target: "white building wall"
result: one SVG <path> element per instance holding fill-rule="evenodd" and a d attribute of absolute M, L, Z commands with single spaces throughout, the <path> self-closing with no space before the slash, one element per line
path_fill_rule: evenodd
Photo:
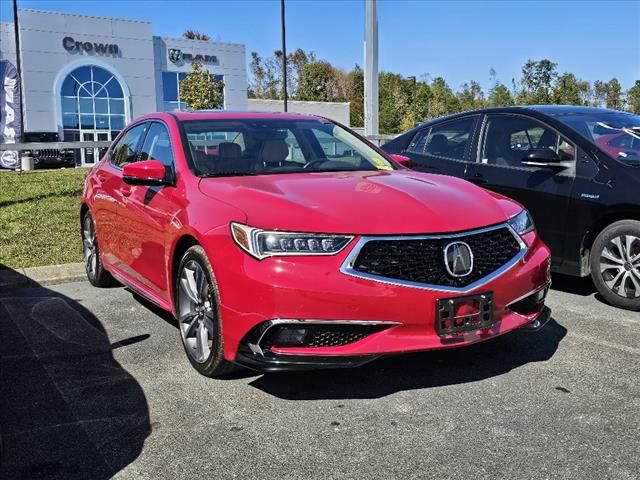
<path fill-rule="evenodd" d="M 119 74 L 125 83 L 124 87 L 130 94 L 128 109 L 129 119 L 155 110 L 155 85 L 152 28 L 149 22 L 31 10 L 19 10 L 22 71 L 24 91 L 23 96 L 26 114 L 24 131 L 62 131 L 61 117 L 59 109 L 59 89 L 62 78 L 58 77 L 83 64 L 93 63 Z M 94 43 L 117 44 L 119 51 L 117 55 L 80 51 L 69 52 L 62 47 L 64 37 L 71 37 L 75 40 Z"/>
<path fill-rule="evenodd" d="M 169 60 L 168 54 L 170 49 L 179 49 L 183 54 L 200 55 L 211 55 L 217 57 L 217 61 L 213 63 L 203 63 L 203 67 L 212 74 L 224 76 L 224 108 L 230 110 L 247 110 L 247 79 L 245 46 L 241 44 L 205 41 L 180 38 L 154 37 L 154 52 L 156 60 L 155 74 L 156 78 L 156 85 L 157 109 L 163 109 L 162 71 L 190 73 L 191 69 L 191 62 L 185 60 L 174 63 Z"/>
<path fill-rule="evenodd" d="M 350 126 L 350 103 L 336 102 L 324 102 L 302 101 L 288 100 L 287 104 L 289 112 L 317 115 L 325 117 L 340 123 L 346 126 Z M 251 111 L 259 111 L 282 112 L 284 107 L 284 100 L 256 99 L 248 99 L 248 109 Z"/>
<path fill-rule="evenodd" d="M 16 65 L 16 59 L 15 40 L 13 23 L 5 22 L 0 22 L 0 60 L 9 60 L 14 65 Z"/>

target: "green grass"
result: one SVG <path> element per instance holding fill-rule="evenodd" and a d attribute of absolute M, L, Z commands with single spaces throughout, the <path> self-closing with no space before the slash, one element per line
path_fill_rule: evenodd
<path fill-rule="evenodd" d="M 88 170 L 80 168 L 19 173 L 15 172 L 0 172 L 0 266 L 15 268 L 48 265 L 82 261 L 82 253 L 80 235 L 79 206 L 84 180 Z"/>

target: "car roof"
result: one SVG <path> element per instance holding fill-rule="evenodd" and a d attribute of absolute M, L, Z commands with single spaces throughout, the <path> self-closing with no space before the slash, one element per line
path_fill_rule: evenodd
<path fill-rule="evenodd" d="M 174 112 L 173 114 L 179 121 L 200 120 L 222 120 L 245 119 L 277 119 L 300 120 L 325 120 L 321 117 L 308 114 L 304 114 L 289 112 L 244 111 L 218 110 L 200 110 L 202 111 Z"/>

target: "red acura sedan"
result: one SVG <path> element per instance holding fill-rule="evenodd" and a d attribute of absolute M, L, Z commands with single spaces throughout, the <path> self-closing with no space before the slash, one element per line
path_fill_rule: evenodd
<path fill-rule="evenodd" d="M 151 302 L 175 315 L 187 356 L 197 371 L 210 377 L 224 374 L 235 364 L 263 371 L 356 366 L 386 354 L 464 346 L 518 329 L 538 331 L 551 316 L 544 302 L 549 284 L 549 250 L 538 237 L 528 212 L 514 201 L 456 178 L 415 172 L 403 166 L 404 157 L 390 157 L 354 133 L 331 120 L 306 115 L 265 113 L 202 112 L 146 115 L 127 127 L 87 177 L 80 214 L 87 276 L 94 286 L 105 286 L 116 280 Z"/>

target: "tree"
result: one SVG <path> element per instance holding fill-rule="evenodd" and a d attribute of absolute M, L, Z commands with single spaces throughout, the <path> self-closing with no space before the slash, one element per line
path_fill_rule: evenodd
<path fill-rule="evenodd" d="M 515 102 L 513 96 L 508 88 L 503 83 L 497 82 L 491 89 L 488 96 L 487 101 L 487 105 L 490 107 L 499 107 L 512 106 Z"/>
<path fill-rule="evenodd" d="M 187 107 L 194 110 L 211 109 L 221 108 L 223 97 L 223 83 L 214 79 L 212 75 L 197 62 L 194 62 L 190 73 L 184 79 L 180 81 L 180 100 L 187 102 Z"/>
<path fill-rule="evenodd" d="M 634 85 L 627 91 L 626 95 L 626 99 L 627 107 L 631 112 L 636 114 L 640 114 L 640 80 L 636 80 Z"/>
<path fill-rule="evenodd" d="M 431 118 L 430 111 L 430 104 L 432 97 L 431 89 L 427 83 L 421 81 L 416 84 L 416 99 L 415 114 L 416 122 L 422 122 L 427 120 Z"/>
<path fill-rule="evenodd" d="M 334 70 L 330 63 L 323 61 L 305 64 L 301 71 L 297 87 L 296 99 L 307 101 L 333 101 L 335 90 L 335 77 Z"/>
<path fill-rule="evenodd" d="M 356 64 L 352 71 L 348 73 L 348 81 L 345 98 L 346 101 L 350 102 L 350 123 L 352 127 L 364 127 L 364 73 L 360 66 Z"/>
<path fill-rule="evenodd" d="M 465 111 L 483 108 L 485 104 L 484 94 L 479 83 L 473 80 L 469 83 L 465 83 L 461 86 L 461 90 L 456 94 L 458 101 L 460 110 Z"/>
<path fill-rule="evenodd" d="M 553 87 L 552 96 L 552 101 L 556 104 L 579 105 L 588 105 L 591 89 L 589 82 L 577 79 L 573 73 L 565 72 L 557 78 Z"/>
<path fill-rule="evenodd" d="M 441 116 L 459 111 L 458 101 L 452 90 L 442 77 L 436 77 L 433 81 L 430 86 L 431 93 L 430 112 L 432 118 Z"/>
<path fill-rule="evenodd" d="M 616 78 L 612 78 L 609 82 L 606 83 L 606 107 L 613 109 L 623 109 L 624 105 L 622 94 L 622 87 L 620 83 Z"/>
<path fill-rule="evenodd" d="M 552 86 L 554 81 L 557 76 L 556 68 L 557 64 L 547 59 L 543 59 L 538 61 L 528 60 L 522 69 L 522 76 L 520 82 L 520 91 L 518 95 L 518 102 L 524 104 L 548 104 L 552 103 Z"/>
<path fill-rule="evenodd" d="M 197 40 L 207 41 L 211 38 L 206 34 L 196 31 L 190 29 L 183 31 L 183 37 L 188 39 Z"/>

